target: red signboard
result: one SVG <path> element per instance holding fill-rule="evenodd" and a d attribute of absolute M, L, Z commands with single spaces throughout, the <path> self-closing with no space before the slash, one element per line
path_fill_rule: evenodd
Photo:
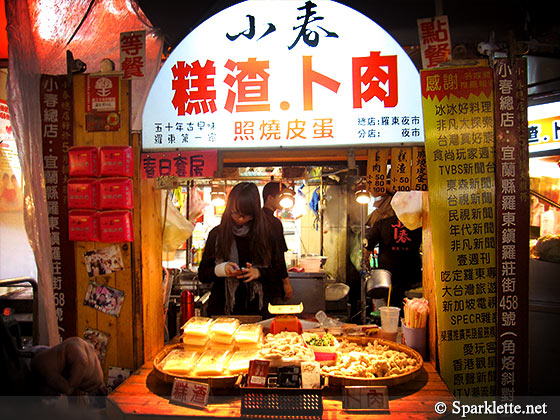
<path fill-rule="evenodd" d="M 120 82 L 119 76 L 98 76 L 86 75 L 86 96 L 85 109 L 86 113 L 99 111 L 100 112 L 114 112 L 119 110 L 119 102 L 120 90 L 119 86 Z"/>
<path fill-rule="evenodd" d="M 168 152 L 142 153 L 142 178 L 154 178 L 162 176 L 176 176 L 186 178 L 209 178 L 213 177 L 217 168 L 217 150 L 210 151 L 176 152 Z"/>
<path fill-rule="evenodd" d="M 437 67 L 441 63 L 451 60 L 452 47 L 448 19 L 446 15 L 423 19 L 418 19 L 417 21 L 422 61 L 422 65 L 424 69 L 433 68 Z"/>
<path fill-rule="evenodd" d="M 68 225 L 68 204 L 67 200 L 68 164 L 68 149 L 73 145 L 73 88 L 66 75 L 60 76 L 42 75 L 40 93 L 42 125 L 43 153 L 43 164 L 52 255 L 53 277 L 53 288 L 56 312 L 61 338 L 67 338 L 76 335 L 76 281 L 74 260 L 74 244 L 69 240 Z"/>
<path fill-rule="evenodd" d="M 124 32 L 120 34 L 120 59 L 121 69 L 123 72 L 123 79 L 139 79 L 144 77 L 146 65 L 146 54 L 145 50 L 146 38 L 146 32 L 144 30 L 140 31 Z"/>

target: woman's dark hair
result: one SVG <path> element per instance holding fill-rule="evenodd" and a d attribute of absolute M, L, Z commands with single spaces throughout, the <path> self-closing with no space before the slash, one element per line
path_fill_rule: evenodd
<path fill-rule="evenodd" d="M 230 192 L 224 212 L 221 221 L 218 235 L 217 250 L 217 255 L 227 262 L 231 247 L 234 240 L 233 229 L 235 224 L 232 218 L 233 212 L 253 217 L 249 223 L 250 229 L 248 234 L 251 239 L 251 252 L 254 258 L 253 264 L 267 266 L 270 264 L 270 247 L 268 231 L 265 222 L 264 215 L 261 209 L 260 197 L 257 186 L 253 183 L 249 182 L 242 182 L 235 185 Z"/>

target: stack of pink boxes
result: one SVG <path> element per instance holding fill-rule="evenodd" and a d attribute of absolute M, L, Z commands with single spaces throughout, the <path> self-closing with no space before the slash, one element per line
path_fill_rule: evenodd
<path fill-rule="evenodd" d="M 69 239 L 75 241 L 90 241 L 116 243 L 133 241 L 133 226 L 131 209 L 133 208 L 133 185 L 132 178 L 134 170 L 133 153 L 132 146 L 77 146 L 69 148 L 69 169 L 68 196 L 69 218 Z"/>

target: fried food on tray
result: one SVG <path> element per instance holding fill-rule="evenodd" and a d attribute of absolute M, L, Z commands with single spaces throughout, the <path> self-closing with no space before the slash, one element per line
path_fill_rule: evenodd
<path fill-rule="evenodd" d="M 381 344 L 376 340 L 372 343 L 368 343 L 365 347 L 342 340 L 339 347 L 336 352 L 337 356 L 336 363 L 331 366 L 322 366 L 322 373 L 331 375 L 370 379 L 390 377 L 403 374 L 413 369 L 418 365 L 418 361 L 407 354 L 397 350 L 390 349 L 389 346 Z"/>
<path fill-rule="evenodd" d="M 283 331 L 276 334 L 267 334 L 265 337 L 264 343 L 260 351 L 260 357 L 267 359 L 281 359 L 285 360 L 290 359 L 309 359 L 314 360 L 314 354 L 312 350 L 305 346 L 302 336 L 297 333 L 288 331 Z"/>

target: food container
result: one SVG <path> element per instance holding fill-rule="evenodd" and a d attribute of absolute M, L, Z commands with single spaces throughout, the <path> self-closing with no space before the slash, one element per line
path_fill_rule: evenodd
<path fill-rule="evenodd" d="M 224 376 L 227 374 L 226 367 L 232 355 L 232 352 L 212 349 L 207 349 L 200 357 L 197 361 L 196 366 L 193 367 L 192 372 L 192 376 Z"/>
<path fill-rule="evenodd" d="M 392 276 L 390 271 L 382 269 L 372 269 L 366 273 L 365 277 L 366 291 L 368 297 L 375 299 L 387 298 L 391 284 L 391 278 Z"/>
<path fill-rule="evenodd" d="M 334 342 L 330 346 L 324 345 L 317 345 L 311 344 L 313 338 L 322 338 L 324 334 L 321 334 L 305 332 L 302 335 L 306 345 L 316 353 L 332 353 L 336 352 L 336 351 L 339 346 L 339 344 L 336 338 L 332 337 Z"/>
<path fill-rule="evenodd" d="M 169 352 L 161 362 L 160 369 L 167 374 L 179 376 L 184 376 L 188 375 L 196 363 L 201 354 L 200 352 L 190 350 L 183 348 L 175 348 Z"/>
<path fill-rule="evenodd" d="M 246 374 L 248 373 L 250 361 L 253 360 L 258 359 L 258 350 L 243 350 L 235 352 L 229 361 L 227 368 L 227 372 L 231 375 Z"/>
<path fill-rule="evenodd" d="M 189 335 L 205 337 L 209 334 L 210 327 L 213 322 L 213 319 L 206 317 L 197 317 L 195 316 L 187 321 L 181 328 L 185 335 Z"/>
<path fill-rule="evenodd" d="M 304 269 L 305 272 L 317 272 L 321 271 L 322 264 L 326 261 L 327 257 L 323 256 L 315 255 L 307 254 L 309 255 L 303 255 L 299 260 L 299 266 Z"/>

